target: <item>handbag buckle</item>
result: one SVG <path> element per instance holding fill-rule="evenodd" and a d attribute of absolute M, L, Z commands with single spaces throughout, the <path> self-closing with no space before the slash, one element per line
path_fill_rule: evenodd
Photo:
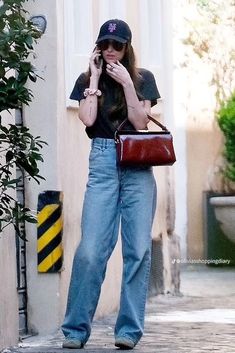
<path fill-rule="evenodd" d="M 120 143 L 119 142 L 118 135 L 117 137 L 118 131 L 116 130 L 114 134 L 115 145 L 116 144 Z"/>

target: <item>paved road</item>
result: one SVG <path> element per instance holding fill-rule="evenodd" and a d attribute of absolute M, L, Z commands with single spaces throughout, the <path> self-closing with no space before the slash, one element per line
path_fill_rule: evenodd
<path fill-rule="evenodd" d="M 186 279 L 182 284 L 184 295 L 180 297 L 168 296 L 158 296 L 150 299 L 147 306 L 146 325 L 145 334 L 141 341 L 132 352 L 147 353 L 202 353 L 206 352 L 235 353 L 235 270 L 226 271 L 208 270 L 205 272 L 189 272 L 182 275 L 183 280 Z M 94 323 L 91 337 L 85 348 L 78 351 L 86 353 L 116 353 L 121 350 L 115 348 L 113 344 L 113 329 L 116 316 L 112 315 L 104 319 L 95 321 Z M 36 337 L 25 340 L 19 347 L 5 350 L 4 353 L 53 353 L 72 352 L 68 349 L 61 349 L 62 337 L 61 332 L 56 335 L 48 337 Z"/>
<path fill-rule="evenodd" d="M 140 343 L 135 347 L 134 351 L 144 353 L 199 353 L 210 352 L 231 353 L 235 353 L 235 295 L 224 297 L 212 297 L 208 298 L 184 296 L 182 297 L 166 297 L 160 296 L 150 299 L 147 307 L 146 326 L 145 334 Z M 92 335 L 86 347 L 80 352 L 99 353 L 108 353 L 121 351 L 113 346 L 113 328 L 115 320 L 115 314 L 102 320 L 94 322 Z M 22 346 L 5 351 L 10 353 L 40 353 L 71 352 L 71 350 L 61 349 L 62 335 L 59 333 L 53 337 L 33 338 L 24 341 Z"/>

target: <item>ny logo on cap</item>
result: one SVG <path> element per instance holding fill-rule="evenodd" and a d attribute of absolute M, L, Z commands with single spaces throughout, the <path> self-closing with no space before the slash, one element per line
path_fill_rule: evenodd
<path fill-rule="evenodd" d="M 109 22 L 108 31 L 112 33 L 112 32 L 116 30 L 116 23 L 110 23 Z"/>

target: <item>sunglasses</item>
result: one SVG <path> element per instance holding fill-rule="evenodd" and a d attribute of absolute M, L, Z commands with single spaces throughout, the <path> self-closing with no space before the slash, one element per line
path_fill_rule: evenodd
<path fill-rule="evenodd" d="M 107 50 L 109 47 L 111 45 L 115 51 L 119 51 L 123 50 L 124 46 L 125 48 L 125 43 L 123 43 L 113 40 L 104 40 L 102 41 L 97 44 L 98 48 L 102 51 Z"/>

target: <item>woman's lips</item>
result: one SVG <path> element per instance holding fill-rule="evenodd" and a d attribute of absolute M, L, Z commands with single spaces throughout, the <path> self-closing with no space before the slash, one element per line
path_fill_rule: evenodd
<path fill-rule="evenodd" d="M 111 55 L 107 55 L 106 58 L 109 60 L 116 60 L 115 56 Z"/>

